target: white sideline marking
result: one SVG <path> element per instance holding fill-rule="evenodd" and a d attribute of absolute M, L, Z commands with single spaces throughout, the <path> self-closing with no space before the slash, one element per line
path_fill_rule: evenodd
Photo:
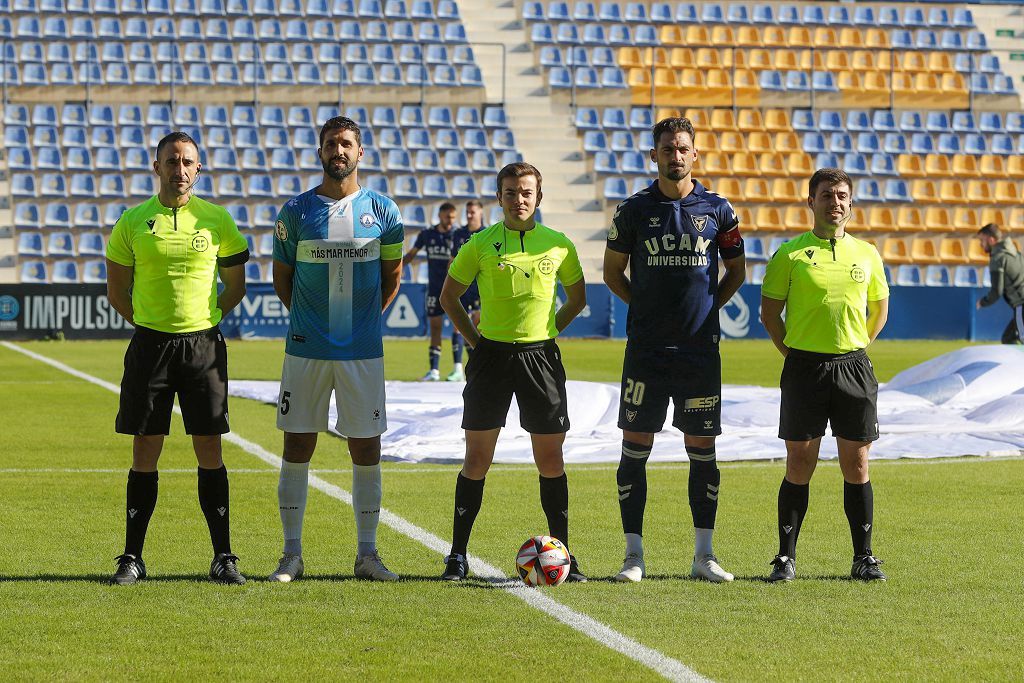
<path fill-rule="evenodd" d="M 623 634 L 587 615 L 576 611 L 556 601 L 542 592 L 510 579 L 496 567 L 474 557 L 469 557 L 470 565 L 477 576 L 498 581 L 497 587 L 603 645 L 645 666 L 669 680 L 676 681 L 710 681 L 682 663 Z M 423 529 L 382 507 L 380 511 L 380 518 L 383 523 L 402 534 L 441 554 L 446 554 L 450 544 L 438 536 Z M 119 394 L 119 387 L 77 370 L 57 361 L 24 349 L 8 342 L 0 342 L 5 347 L 23 354 L 79 378 Z M 229 432 L 222 437 L 275 468 L 281 468 L 281 459 L 261 446 Z M 308 477 L 310 486 L 351 506 L 352 498 L 349 492 L 312 474 Z"/>

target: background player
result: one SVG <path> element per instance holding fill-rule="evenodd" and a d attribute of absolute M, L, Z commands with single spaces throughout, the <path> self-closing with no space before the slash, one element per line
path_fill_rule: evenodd
<path fill-rule="evenodd" d="M 839 461 L 844 480 L 844 506 L 852 536 L 854 555 L 851 576 L 863 580 L 887 580 L 871 550 L 873 519 L 873 490 L 867 473 L 870 444 L 879 437 L 876 406 L 878 385 L 865 349 L 878 335 L 887 321 L 889 293 L 883 263 L 875 247 L 845 232 L 852 213 L 853 182 L 843 170 L 823 167 L 810 178 L 807 204 L 813 212 L 814 228 L 782 245 L 768 263 L 762 287 L 762 322 L 785 361 L 782 373 L 779 437 L 786 441 L 786 473 L 778 494 L 779 553 L 773 560 L 769 582 L 790 581 L 795 577 L 795 547 L 808 504 L 809 488 L 827 422 L 836 438 Z"/>
<path fill-rule="evenodd" d="M 441 338 L 444 312 L 439 303 L 440 294 L 452 255 L 452 237 L 458 209 L 452 203 L 444 202 L 438 210 L 438 223 L 419 232 L 412 247 L 403 256 L 403 264 L 408 264 L 412 262 L 421 249 L 425 249 L 428 261 L 428 282 L 426 300 L 426 312 L 428 319 L 430 337 L 428 373 L 421 379 L 425 381 L 440 381 Z M 462 339 L 457 330 L 453 330 L 452 342 L 453 356 L 461 375 Z"/>
<path fill-rule="evenodd" d="M 651 158 L 658 166 L 659 179 L 618 206 L 609 231 L 604 263 L 604 279 L 612 291 L 629 305 L 618 424 L 623 431 L 622 453 L 617 474 L 621 518 L 626 539 L 626 559 L 616 580 L 639 582 L 645 574 L 642 528 L 647 493 L 646 466 L 656 434 L 663 428 L 670 398 L 674 405 L 673 425 L 684 433 L 684 443 L 690 463 L 688 493 L 695 533 L 695 554 L 690 576 L 717 582 L 733 581 L 733 575 L 719 567 L 712 545 L 721 475 L 716 464 L 715 437 L 720 434 L 721 382 L 719 311 L 731 298 L 745 279 L 745 257 L 735 212 L 727 199 L 707 190 L 690 176 L 697 157 L 692 123 L 686 118 L 667 118 L 654 125 Z M 723 280 L 718 282 L 718 255 L 727 269 Z"/>
<path fill-rule="evenodd" d="M 1011 319 L 1001 336 L 1001 344 L 1017 344 L 1024 343 L 1024 258 L 1010 236 L 1004 234 L 996 224 L 989 223 L 982 227 L 977 233 L 977 237 L 983 250 L 991 257 L 989 265 L 991 278 L 990 291 L 975 303 L 978 309 L 994 304 L 1001 296 L 1011 308 Z"/>
<path fill-rule="evenodd" d="M 568 546 L 568 487 L 562 453 L 565 432 L 569 429 L 564 370 L 555 337 L 586 307 L 586 294 L 583 272 L 573 243 L 565 236 L 535 221 L 535 212 L 542 198 L 540 172 L 530 164 L 518 163 L 505 166 L 497 175 L 498 197 L 504 212 L 504 220 L 475 234 L 452 263 L 440 300 L 455 325 L 475 350 L 469 363 L 464 398 L 465 462 L 456 482 L 452 546 L 442 579 L 456 581 L 465 579 L 468 568 L 466 554 L 472 527 L 481 506 L 485 479 L 514 394 L 518 402 L 522 427 L 530 433 L 535 461 L 539 471 L 541 504 L 547 518 L 550 534 Z M 479 281 L 482 304 L 479 330 L 459 301 L 474 278 Z M 572 557 L 568 581 L 587 581 Z M 557 285 L 560 280 L 566 292 L 567 301 L 556 311 Z"/>
<path fill-rule="evenodd" d="M 477 232 L 482 228 L 483 212 L 483 204 L 477 200 L 469 200 L 465 206 L 465 216 L 466 222 L 464 226 L 453 231 L 452 236 L 452 259 L 454 259 L 461 247 Z M 475 325 L 479 325 L 480 315 L 480 298 L 478 285 L 474 280 L 460 300 Z M 447 381 L 464 381 L 462 362 L 462 337 L 456 330 L 452 337 L 455 370 L 447 377 Z"/>
<path fill-rule="evenodd" d="M 230 546 L 229 483 L 222 457 L 221 434 L 229 432 L 227 405 L 227 348 L 217 324 L 245 295 L 244 263 L 250 258 L 247 243 L 227 211 L 191 194 L 201 168 L 197 143 L 186 133 L 177 132 L 165 136 L 158 144 L 153 168 L 159 179 L 159 193 L 124 213 L 114 227 L 107 246 L 107 286 L 109 302 L 135 329 L 125 357 L 116 432 L 133 435 L 133 457 L 127 485 L 126 544 L 112 583 L 127 585 L 147 577 L 142 552 L 148 526 L 158 495 L 158 462 L 177 393 L 186 433 L 190 434 L 198 463 L 198 494 L 215 552 L 209 575 L 215 582 L 245 584 Z M 217 274 L 225 286 L 218 296 Z"/>
<path fill-rule="evenodd" d="M 346 436 L 353 467 L 352 494 L 358 544 L 354 573 L 359 578 L 391 581 L 399 578 L 385 567 L 376 549 L 376 538 L 382 495 L 380 460 L 380 436 L 386 429 L 385 396 L 381 315 L 397 294 L 402 269 L 403 224 L 398 208 L 390 198 L 359 186 L 357 169 L 363 154 L 360 128 L 350 118 L 334 117 L 321 128 L 319 155 L 325 171 L 321 185 L 290 200 L 280 211 L 275 231 L 273 276 L 275 290 L 291 314 L 282 375 L 277 425 L 284 433 L 284 452 L 278 494 L 285 544 L 279 567 L 269 578 L 286 583 L 301 576 L 304 570 L 301 540 L 303 518 L 307 496 L 309 463 L 315 450 L 318 432 L 327 431 L 330 399 L 333 390 L 338 408 L 337 431 Z"/>

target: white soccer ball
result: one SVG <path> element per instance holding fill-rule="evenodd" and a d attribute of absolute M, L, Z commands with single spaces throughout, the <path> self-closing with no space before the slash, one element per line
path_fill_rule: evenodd
<path fill-rule="evenodd" d="M 524 583 L 530 586 L 546 585 L 553 586 L 560 584 L 565 580 L 569 573 L 571 559 L 568 549 L 561 541 L 549 536 L 536 536 L 523 543 L 518 552 L 516 560 L 517 570 Z"/>

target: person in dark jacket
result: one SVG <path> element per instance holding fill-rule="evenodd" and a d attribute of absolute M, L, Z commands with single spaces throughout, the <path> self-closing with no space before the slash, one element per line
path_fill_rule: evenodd
<path fill-rule="evenodd" d="M 978 300 L 976 305 L 978 309 L 994 304 L 1001 296 L 1012 309 L 1012 317 L 1002 335 L 1001 344 L 1024 344 L 1024 257 L 1011 238 L 1007 235 L 994 223 L 984 225 L 976 234 L 984 251 L 990 255 L 991 288 L 985 296 Z"/>

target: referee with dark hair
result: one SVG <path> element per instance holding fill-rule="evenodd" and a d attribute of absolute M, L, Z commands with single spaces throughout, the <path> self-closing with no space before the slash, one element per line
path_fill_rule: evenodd
<path fill-rule="evenodd" d="M 847 173 L 835 168 L 822 168 L 810 178 L 807 203 L 813 213 L 814 229 L 784 243 L 770 259 L 763 281 L 761 303 L 763 325 L 785 359 L 782 375 L 779 437 L 786 441 L 786 473 L 778 494 L 779 551 L 772 563 L 771 582 L 794 580 L 797 538 L 808 506 L 809 483 L 816 466 L 821 440 L 828 422 L 837 441 L 839 462 L 844 480 L 844 505 L 852 536 L 854 558 L 850 576 L 863 581 L 887 580 L 872 552 L 873 493 L 868 474 L 869 448 L 879 435 L 876 404 L 878 384 L 865 349 L 878 335 L 887 321 L 889 291 L 882 261 L 875 247 L 845 232 L 852 212 L 853 183 Z"/>
<path fill-rule="evenodd" d="M 535 212 L 542 198 L 540 170 L 525 162 L 504 166 L 497 176 L 498 196 L 505 220 L 475 232 L 452 262 L 441 293 L 440 304 L 474 351 L 468 363 L 464 399 L 465 461 L 456 483 L 452 542 L 442 579 L 459 582 L 468 575 L 467 548 L 474 521 L 481 508 L 485 481 L 514 394 L 518 401 L 521 425 L 531 436 L 534 458 L 539 471 L 540 497 L 551 535 L 568 546 L 568 486 L 561 449 L 569 426 L 566 395 L 566 376 L 555 337 L 586 307 L 584 274 L 574 246 L 567 236 L 537 222 Z M 479 284 L 482 311 L 478 329 L 459 299 L 474 280 Z M 587 581 L 572 556 L 567 581 Z M 566 292 L 566 302 L 557 307 L 557 286 L 560 281 Z"/>
<path fill-rule="evenodd" d="M 147 576 L 142 554 L 147 527 L 157 501 L 158 481 L 157 463 L 169 428 L 174 397 L 177 393 L 186 433 L 190 434 L 198 462 L 198 497 L 209 528 L 214 552 L 209 577 L 219 583 L 244 584 L 230 547 L 228 477 L 222 460 L 221 435 L 228 432 L 226 344 L 217 324 L 245 295 L 244 263 L 249 259 L 248 244 L 226 210 L 191 194 L 201 170 L 198 145 L 188 134 L 174 131 L 159 141 L 153 168 L 159 179 L 159 194 L 124 212 L 114 227 L 107 246 L 108 297 L 113 307 L 136 328 L 125 355 L 119 410 L 115 424 L 116 432 L 133 435 L 133 456 L 127 484 L 126 543 L 111 583 L 131 585 Z M 225 286 L 218 296 L 217 274 Z"/>

